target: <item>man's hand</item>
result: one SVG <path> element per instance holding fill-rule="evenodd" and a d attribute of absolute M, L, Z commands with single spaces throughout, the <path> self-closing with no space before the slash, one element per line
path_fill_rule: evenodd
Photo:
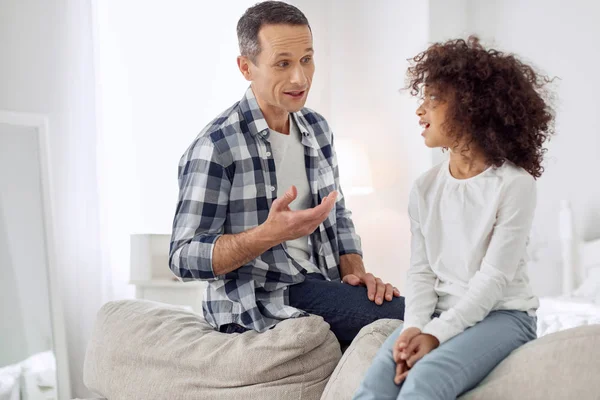
<path fill-rule="evenodd" d="M 407 368 L 408 369 L 412 368 L 418 361 L 431 351 L 439 346 L 439 340 L 434 336 L 427 334 L 420 333 L 415 336 L 409 341 L 408 345 L 403 346 L 402 350 L 400 350 L 399 355 L 400 361 L 405 363 Z M 406 377 L 409 371 L 407 370 L 398 374 L 398 367 L 394 381 L 398 384 L 402 382 Z"/>
<path fill-rule="evenodd" d="M 361 256 L 357 254 L 345 254 L 340 257 L 340 272 L 342 277 L 342 281 L 353 286 L 357 286 L 361 285 L 367 287 L 367 294 L 369 299 L 379 305 L 383 304 L 384 299 L 390 301 L 395 297 L 399 297 L 400 293 L 398 289 L 394 288 L 391 284 L 386 284 L 380 279 L 370 273 L 366 273 Z"/>
<path fill-rule="evenodd" d="M 264 224 L 264 228 L 265 233 L 273 238 L 275 242 L 280 243 L 309 235 L 316 230 L 319 225 L 325 220 L 333 208 L 335 204 L 337 196 L 337 191 L 332 192 L 322 200 L 321 204 L 313 208 L 293 211 L 289 206 L 297 197 L 297 190 L 294 185 L 284 193 L 284 195 L 276 199 L 272 204 L 267 220 Z"/>

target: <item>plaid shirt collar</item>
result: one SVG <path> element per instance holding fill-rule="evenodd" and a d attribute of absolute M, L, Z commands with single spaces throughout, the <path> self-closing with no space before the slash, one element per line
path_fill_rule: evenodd
<path fill-rule="evenodd" d="M 264 117 L 254 94 L 251 85 L 246 91 L 243 97 L 239 103 L 239 108 L 246 124 L 249 133 L 254 136 L 260 136 L 264 132 L 267 133 L 263 136 L 268 140 L 270 133 L 269 127 Z M 314 132 L 310 127 L 310 125 L 300 111 L 291 114 L 303 137 L 302 141 L 303 145 L 310 147 L 316 150 L 320 148 L 315 136 Z"/>

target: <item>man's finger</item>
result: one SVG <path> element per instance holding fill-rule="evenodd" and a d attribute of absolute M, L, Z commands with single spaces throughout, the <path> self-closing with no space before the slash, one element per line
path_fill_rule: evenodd
<path fill-rule="evenodd" d="M 382 280 L 380 278 L 376 278 L 376 288 L 375 303 L 379 305 L 383 304 L 384 297 L 385 295 L 386 287 Z"/>
<path fill-rule="evenodd" d="M 300 218 L 306 220 L 307 222 L 312 221 L 317 225 L 321 223 L 327 216 L 331 211 L 335 203 L 337 196 L 337 191 L 333 191 L 326 196 L 318 206 L 304 210 L 296 211 L 296 215 Z"/>
<path fill-rule="evenodd" d="M 387 301 L 391 301 L 393 298 L 393 291 L 394 289 L 392 285 L 390 284 L 386 284 L 385 287 L 385 298 Z"/>
<path fill-rule="evenodd" d="M 338 193 L 335 189 L 334 191 L 331 192 L 321 200 L 321 202 L 316 208 L 318 209 L 319 207 L 324 208 L 332 208 L 336 201 Z"/>
<path fill-rule="evenodd" d="M 398 291 L 400 290 L 394 287 L 393 290 L 393 295 L 396 297 L 400 297 L 401 295 L 400 291 Z"/>
<path fill-rule="evenodd" d="M 337 195 L 338 195 L 337 191 L 332 191 L 327 195 L 315 209 L 318 210 L 318 218 L 323 219 L 330 213 L 334 206 L 337 199 Z"/>
<path fill-rule="evenodd" d="M 365 285 L 367 288 L 367 293 L 369 300 L 373 301 L 375 300 L 376 286 L 376 281 L 373 275 L 369 273 L 368 273 L 364 275 L 363 274 L 362 280 Z"/>
<path fill-rule="evenodd" d="M 352 274 L 347 274 L 349 275 L 344 276 L 342 280 L 342 282 L 353 286 L 357 286 L 361 284 L 362 282 L 356 275 Z"/>
<path fill-rule="evenodd" d="M 276 199 L 273 203 L 272 208 L 278 211 L 283 211 L 287 209 L 291 202 L 295 200 L 297 196 L 297 190 L 295 186 L 291 186 L 284 194 L 284 195 Z"/>

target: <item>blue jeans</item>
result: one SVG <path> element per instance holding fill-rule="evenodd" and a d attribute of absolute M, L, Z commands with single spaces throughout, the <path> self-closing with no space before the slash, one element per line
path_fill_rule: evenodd
<path fill-rule="evenodd" d="M 327 281 L 321 274 L 308 274 L 304 282 L 290 286 L 288 290 L 289 298 L 289 305 L 315 315 L 319 315 L 330 325 L 331 329 L 342 345 L 349 345 L 363 327 L 381 318 L 404 319 L 404 297 L 394 298 L 390 301 L 384 301 L 382 305 L 378 305 L 368 299 L 366 286 L 352 286 L 341 282 Z"/>
<path fill-rule="evenodd" d="M 355 400 L 394 400 L 417 399 L 421 400 L 448 399 L 454 400 L 463 393 L 473 388 L 506 357 L 515 349 L 536 338 L 536 318 L 520 311 L 493 311 L 482 321 L 446 342 L 419 360 L 409 372 L 404 382 L 399 386 L 393 382 L 396 366 L 392 354 L 393 345 L 402 331 L 402 324 L 388 337 L 378 352 L 354 397 Z"/>
<path fill-rule="evenodd" d="M 383 305 L 378 305 L 368 299 L 366 286 L 353 286 L 339 282 L 327 281 L 321 274 L 307 274 L 304 282 L 289 286 L 288 290 L 289 300 L 289 305 L 304 311 L 308 313 L 321 316 L 328 324 L 342 346 L 349 345 L 363 327 L 381 318 L 404 319 L 404 297 L 394 298 L 390 301 L 384 301 Z M 227 333 L 240 333 L 249 330 L 237 324 L 229 324 L 221 327 L 220 331 Z"/>

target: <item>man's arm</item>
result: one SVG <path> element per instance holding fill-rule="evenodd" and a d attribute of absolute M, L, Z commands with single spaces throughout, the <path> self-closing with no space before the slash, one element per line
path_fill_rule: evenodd
<path fill-rule="evenodd" d="M 218 279 L 219 271 L 213 271 L 213 250 L 215 243 L 224 233 L 224 225 L 227 215 L 231 185 L 222 157 L 209 137 L 201 137 L 183 156 L 179 165 L 179 197 L 173 225 L 169 259 L 169 264 L 173 273 L 184 280 L 213 280 Z"/>
<path fill-rule="evenodd" d="M 323 222 L 335 204 L 337 193 L 331 193 L 316 207 L 307 210 L 293 211 L 289 208 L 289 204 L 297 197 L 297 189 L 293 185 L 284 195 L 273 202 L 266 222 L 259 226 L 239 234 L 223 235 L 216 241 L 213 256 L 213 269 L 217 275 L 225 274 L 238 268 L 256 258 L 272 247 L 286 241 L 309 235 Z"/>

